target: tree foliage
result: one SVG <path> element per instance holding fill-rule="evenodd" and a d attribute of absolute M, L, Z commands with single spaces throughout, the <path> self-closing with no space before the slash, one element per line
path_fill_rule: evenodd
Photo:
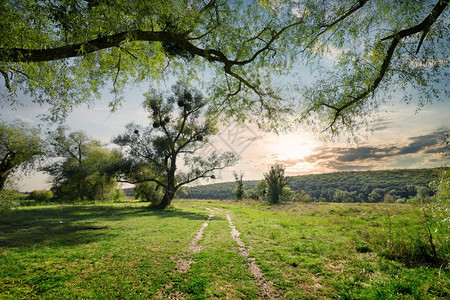
<path fill-rule="evenodd" d="M 236 187 L 233 193 L 235 197 L 235 199 L 239 201 L 243 199 L 245 195 L 244 187 L 243 182 L 243 173 L 239 173 L 235 172 L 232 174 L 234 175 Z"/>
<path fill-rule="evenodd" d="M 285 187 L 287 187 L 288 181 L 284 174 L 284 168 L 280 165 L 276 165 L 271 167 L 268 173 L 264 174 L 265 179 L 267 184 L 267 191 L 266 195 L 267 199 L 270 203 L 275 204 L 279 203 L 282 199 L 285 191 L 286 191 Z"/>
<path fill-rule="evenodd" d="M 38 202 L 49 202 L 54 196 L 52 191 L 48 190 L 34 190 L 30 193 L 29 198 Z"/>
<path fill-rule="evenodd" d="M 164 188 L 164 194 L 160 202 L 155 207 L 163 209 L 169 206 L 178 189 L 182 186 L 202 178 L 215 178 L 214 171 L 233 165 L 236 161 L 235 154 L 228 152 L 218 155 L 215 151 L 208 156 L 197 152 L 208 143 L 208 138 L 216 132 L 212 121 L 204 118 L 205 102 L 203 96 L 196 90 L 190 90 L 184 85 L 179 83 L 173 86 L 173 94 L 165 99 L 163 94 L 153 92 L 148 93 L 144 106 L 149 113 L 149 118 L 152 125 L 144 128 L 131 122 L 126 126 L 127 132 L 114 138 L 114 143 L 123 147 L 126 156 L 120 168 L 121 181 L 137 184 L 145 182 L 153 182 Z M 179 162 L 183 158 L 185 168 L 179 169 Z"/>
<path fill-rule="evenodd" d="M 0 190 L 0 216 L 8 213 L 13 207 L 17 206 L 17 203 L 21 198 L 20 194 L 15 190 L 11 189 L 2 189 L 4 190 Z"/>
<path fill-rule="evenodd" d="M 261 180 L 252 188 L 250 189 L 246 192 L 247 194 L 251 199 L 260 200 L 264 199 L 266 195 L 267 191 L 267 185 L 266 180 Z"/>
<path fill-rule="evenodd" d="M 116 97 L 110 104 L 114 110 L 121 100 L 121 93 L 128 83 L 142 82 L 147 79 L 158 80 L 170 74 L 192 79 L 208 73 L 209 80 L 206 85 L 214 96 L 210 100 L 216 110 L 237 118 L 256 117 L 261 124 L 272 125 L 282 119 L 274 117 L 285 112 L 298 113 L 299 119 L 326 126 L 333 135 L 341 128 L 352 130 L 358 127 L 385 97 L 382 92 L 398 91 L 409 101 L 412 87 L 420 93 L 419 104 L 423 104 L 439 98 L 449 88 L 440 86 L 449 76 L 448 0 L 407 1 L 399 2 L 390 0 L 264 1 L 223 0 L 193 1 L 164 0 L 146 1 L 105 0 L 93 1 L 56 0 L 52 1 L 10 0 L 0 3 L 0 70 L 6 87 L 11 94 L 19 90 L 30 94 L 36 102 L 51 104 L 51 116 L 57 117 L 65 114 L 74 106 L 100 96 L 100 90 L 109 85 Z M 305 78 L 292 76 L 294 70 L 301 65 L 313 65 L 317 61 L 328 63 L 331 56 L 332 68 L 317 71 L 317 81 L 303 90 L 301 84 Z M 300 112 L 292 100 L 300 97 L 285 92 L 289 86 L 301 87 Z M 280 83 L 287 74 L 293 78 L 286 87 Z M 264 122 L 263 116 L 270 118 L 272 123 Z"/>
<path fill-rule="evenodd" d="M 117 182 L 111 170 L 112 166 L 116 164 L 119 158 L 119 154 L 116 150 L 111 151 L 102 147 L 100 142 L 91 138 L 85 133 L 81 131 L 68 132 L 67 128 L 63 127 L 59 127 L 56 131 L 50 134 L 50 140 L 52 156 L 59 160 L 50 162 L 41 169 L 53 177 L 53 188 L 56 198 L 60 201 L 66 201 L 87 200 L 91 201 L 112 199 L 114 196 Z"/>
<path fill-rule="evenodd" d="M 35 162 L 38 157 L 43 154 L 43 143 L 40 137 L 40 131 L 36 128 L 32 128 L 23 122 L 17 120 L 10 124 L 0 121 L 0 191 L 4 188 L 7 178 L 20 167 L 25 168 Z"/>
<path fill-rule="evenodd" d="M 432 180 L 438 182 L 438 175 L 440 171 L 436 169 L 405 169 L 401 170 L 367 171 L 342 172 L 295 176 L 288 177 L 289 179 L 288 186 L 294 191 L 299 191 L 297 195 L 309 195 L 312 201 L 337 202 L 368 202 L 368 197 L 371 192 L 375 191 L 383 197 L 388 194 L 396 199 L 394 200 L 403 202 L 410 198 L 417 196 L 417 188 L 421 186 L 427 187 Z M 202 199 L 232 199 L 235 186 L 234 182 L 219 183 L 193 187 L 188 187 L 188 197 Z M 247 194 L 250 198 L 260 200 L 264 199 L 267 188 L 265 179 L 260 181 L 244 181 L 244 186 Z"/>

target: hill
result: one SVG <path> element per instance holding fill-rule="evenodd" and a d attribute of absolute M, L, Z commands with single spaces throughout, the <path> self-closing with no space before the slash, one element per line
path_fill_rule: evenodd
<path fill-rule="evenodd" d="M 419 190 L 423 193 L 430 194 L 429 183 L 436 179 L 438 174 L 437 169 L 433 169 L 407 169 L 372 171 L 363 171 L 341 172 L 322 174 L 291 176 L 288 186 L 294 191 L 297 192 L 301 189 L 317 200 L 329 202 L 379 202 L 387 193 L 397 198 L 403 198 L 407 199 L 417 195 Z M 191 187 L 187 188 L 188 194 L 182 198 L 211 199 L 229 199 L 233 198 L 234 182 L 227 182 Z M 247 190 L 254 188 L 259 181 L 244 181 L 244 188 Z"/>

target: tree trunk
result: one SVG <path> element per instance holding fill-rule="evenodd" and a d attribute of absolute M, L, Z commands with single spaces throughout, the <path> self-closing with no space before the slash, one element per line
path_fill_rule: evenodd
<path fill-rule="evenodd" d="M 164 209 L 170 205 L 174 197 L 175 193 L 175 192 L 173 189 L 172 191 L 166 190 L 166 191 L 160 203 L 155 206 L 154 207 L 154 208 L 159 209 Z"/>
<path fill-rule="evenodd" d="M 2 175 L 4 174 L 0 174 L 0 191 L 2 191 L 5 185 L 6 179 L 8 177 L 4 176 Z"/>
<path fill-rule="evenodd" d="M 6 171 L 0 170 L 0 191 L 4 189 L 6 182 L 8 176 L 12 173 L 13 169 L 14 168 L 9 168 L 11 169 L 4 170 Z"/>
<path fill-rule="evenodd" d="M 159 209 L 164 209 L 170 205 L 174 197 L 176 192 L 175 183 L 175 169 L 174 167 L 168 175 L 168 182 L 166 187 L 165 188 L 165 192 L 163 197 L 161 201 L 158 205 L 154 206 L 154 208 Z"/>

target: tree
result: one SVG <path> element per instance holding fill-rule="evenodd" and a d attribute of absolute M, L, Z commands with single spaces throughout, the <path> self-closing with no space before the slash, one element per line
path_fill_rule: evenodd
<path fill-rule="evenodd" d="M 258 182 L 255 187 L 247 192 L 248 195 L 251 199 L 260 200 L 264 198 L 266 194 L 267 190 L 267 185 L 266 180 L 262 180 Z"/>
<path fill-rule="evenodd" d="M 164 194 L 160 202 L 153 207 L 163 209 L 170 205 L 177 191 L 183 186 L 202 178 L 215 178 L 214 171 L 233 165 L 237 160 L 234 154 L 230 152 L 225 152 L 219 156 L 215 151 L 208 155 L 197 152 L 208 143 L 208 137 L 214 134 L 216 130 L 211 119 L 204 118 L 205 102 L 203 96 L 196 90 L 188 88 L 180 83 L 173 86 L 173 95 L 164 99 L 164 95 L 154 92 L 148 93 L 143 107 L 150 113 L 149 118 L 152 125 L 144 128 L 138 125 L 131 123 L 126 126 L 127 132 L 115 138 L 113 142 L 122 147 L 126 153 L 125 157 L 119 170 L 121 175 L 120 181 L 136 184 L 147 182 L 154 182 L 163 188 Z M 178 159 L 184 159 L 185 171 L 179 170 L 178 165 Z"/>
<path fill-rule="evenodd" d="M 371 203 L 376 203 L 381 202 L 381 201 L 383 198 L 383 196 L 379 194 L 379 193 L 374 190 L 374 191 L 371 192 L 368 196 L 368 201 Z"/>
<path fill-rule="evenodd" d="M 392 195 L 388 193 L 389 194 L 385 194 L 383 198 L 383 202 L 386 203 L 395 203 L 396 201 L 396 200 Z"/>
<path fill-rule="evenodd" d="M 292 201 L 299 202 L 306 202 L 304 203 L 311 202 L 313 200 L 312 198 L 307 192 L 300 188 L 297 193 L 293 196 Z"/>
<path fill-rule="evenodd" d="M 417 187 L 417 193 L 416 197 L 419 202 L 422 203 L 426 202 L 428 197 L 430 197 L 431 196 L 430 189 L 424 186 L 421 186 Z"/>
<path fill-rule="evenodd" d="M 245 192 L 243 186 L 243 173 L 239 173 L 235 172 L 233 174 L 235 178 L 236 188 L 233 193 L 235 197 L 235 199 L 239 201 L 243 199 L 245 194 Z"/>
<path fill-rule="evenodd" d="M 284 175 L 284 168 L 280 165 L 276 165 L 271 167 L 268 173 L 264 174 L 265 179 L 267 184 L 267 191 L 266 195 L 269 202 L 273 204 L 276 204 L 280 202 L 283 192 L 283 188 L 287 186 L 288 180 Z"/>
<path fill-rule="evenodd" d="M 134 191 L 136 199 L 141 198 L 143 201 L 150 202 L 152 206 L 154 206 L 158 205 L 161 201 L 164 194 L 161 187 L 157 184 L 154 182 L 140 182 L 142 183 L 137 183 L 134 189 Z"/>
<path fill-rule="evenodd" d="M 32 165 L 40 155 L 44 154 L 42 141 L 40 137 L 40 133 L 38 129 L 29 127 L 26 123 L 17 120 L 10 124 L 0 121 L 0 191 L 4 189 L 7 178 L 15 171 L 20 168 L 26 168 Z"/>
<path fill-rule="evenodd" d="M 114 174 L 111 171 L 112 166 L 116 164 L 119 158 L 119 154 L 116 150 L 111 151 L 102 147 L 100 142 L 91 138 L 85 133 L 81 131 L 69 132 L 67 128 L 63 127 L 59 127 L 56 131 L 50 134 L 49 142 L 51 145 L 52 157 L 61 159 L 56 162 L 52 161 L 41 169 L 53 177 L 53 188 L 56 198 L 61 201 L 88 200 L 104 200 L 113 198 L 117 184 Z"/>
<path fill-rule="evenodd" d="M 447 21 L 449 16 L 448 0 L 434 0 L 407 2 L 363 0 L 321 1 L 310 0 L 296 1 L 232 1 L 220 0 L 198 1 L 161 0 L 149 1 L 76 1 L 66 0 L 44 1 L 11 0 L 0 3 L 0 70 L 6 87 L 12 94 L 19 90 L 27 92 L 39 103 L 45 102 L 51 104 L 53 116 L 65 115 L 72 107 L 100 95 L 100 90 L 110 83 L 116 96 L 110 104 L 114 110 L 121 100 L 121 92 L 128 82 L 141 82 L 147 79 L 158 80 L 170 72 L 193 79 L 206 69 L 211 78 L 207 85 L 214 96 L 210 101 L 224 114 L 241 118 L 266 115 L 274 123 L 284 119 L 274 117 L 285 112 L 299 113 L 297 107 L 291 105 L 290 97 L 275 77 L 292 74 L 293 69 L 301 65 L 312 65 L 332 57 L 333 68 L 317 71 L 318 81 L 302 90 L 300 119 L 325 125 L 333 135 L 337 133 L 341 127 L 350 130 L 358 127 L 385 97 L 381 92 L 391 92 L 398 89 L 408 101 L 413 93 L 408 91 L 411 86 L 420 93 L 419 103 L 423 104 L 449 92 L 442 84 L 448 77 L 449 38 Z M 296 87 L 303 78 L 288 85 Z M 267 120 L 257 118 L 262 125 Z"/>

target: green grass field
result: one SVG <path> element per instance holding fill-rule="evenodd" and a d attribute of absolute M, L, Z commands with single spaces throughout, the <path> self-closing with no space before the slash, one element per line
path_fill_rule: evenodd
<path fill-rule="evenodd" d="M 292 203 L 274 206 L 253 202 L 177 200 L 169 210 L 159 211 L 148 210 L 145 203 L 134 202 L 96 205 L 62 206 L 40 206 L 20 208 L 0 218 L 0 299 L 114 299 L 199 299 L 212 298 L 243 299 L 274 298 L 301 299 L 447 299 L 450 295 L 450 271 L 448 264 L 412 264 L 404 261 L 388 259 L 383 248 L 390 239 L 400 239 L 404 236 L 412 237 L 419 227 L 420 220 L 413 206 L 386 204 L 340 204 L 320 203 L 308 204 Z M 238 231 L 249 257 L 242 254 L 243 250 L 231 236 L 227 214 Z M 204 228 L 196 251 L 191 250 L 193 241 L 211 213 L 213 216 Z M 258 278 L 250 266 L 253 259 L 262 273 Z"/>

